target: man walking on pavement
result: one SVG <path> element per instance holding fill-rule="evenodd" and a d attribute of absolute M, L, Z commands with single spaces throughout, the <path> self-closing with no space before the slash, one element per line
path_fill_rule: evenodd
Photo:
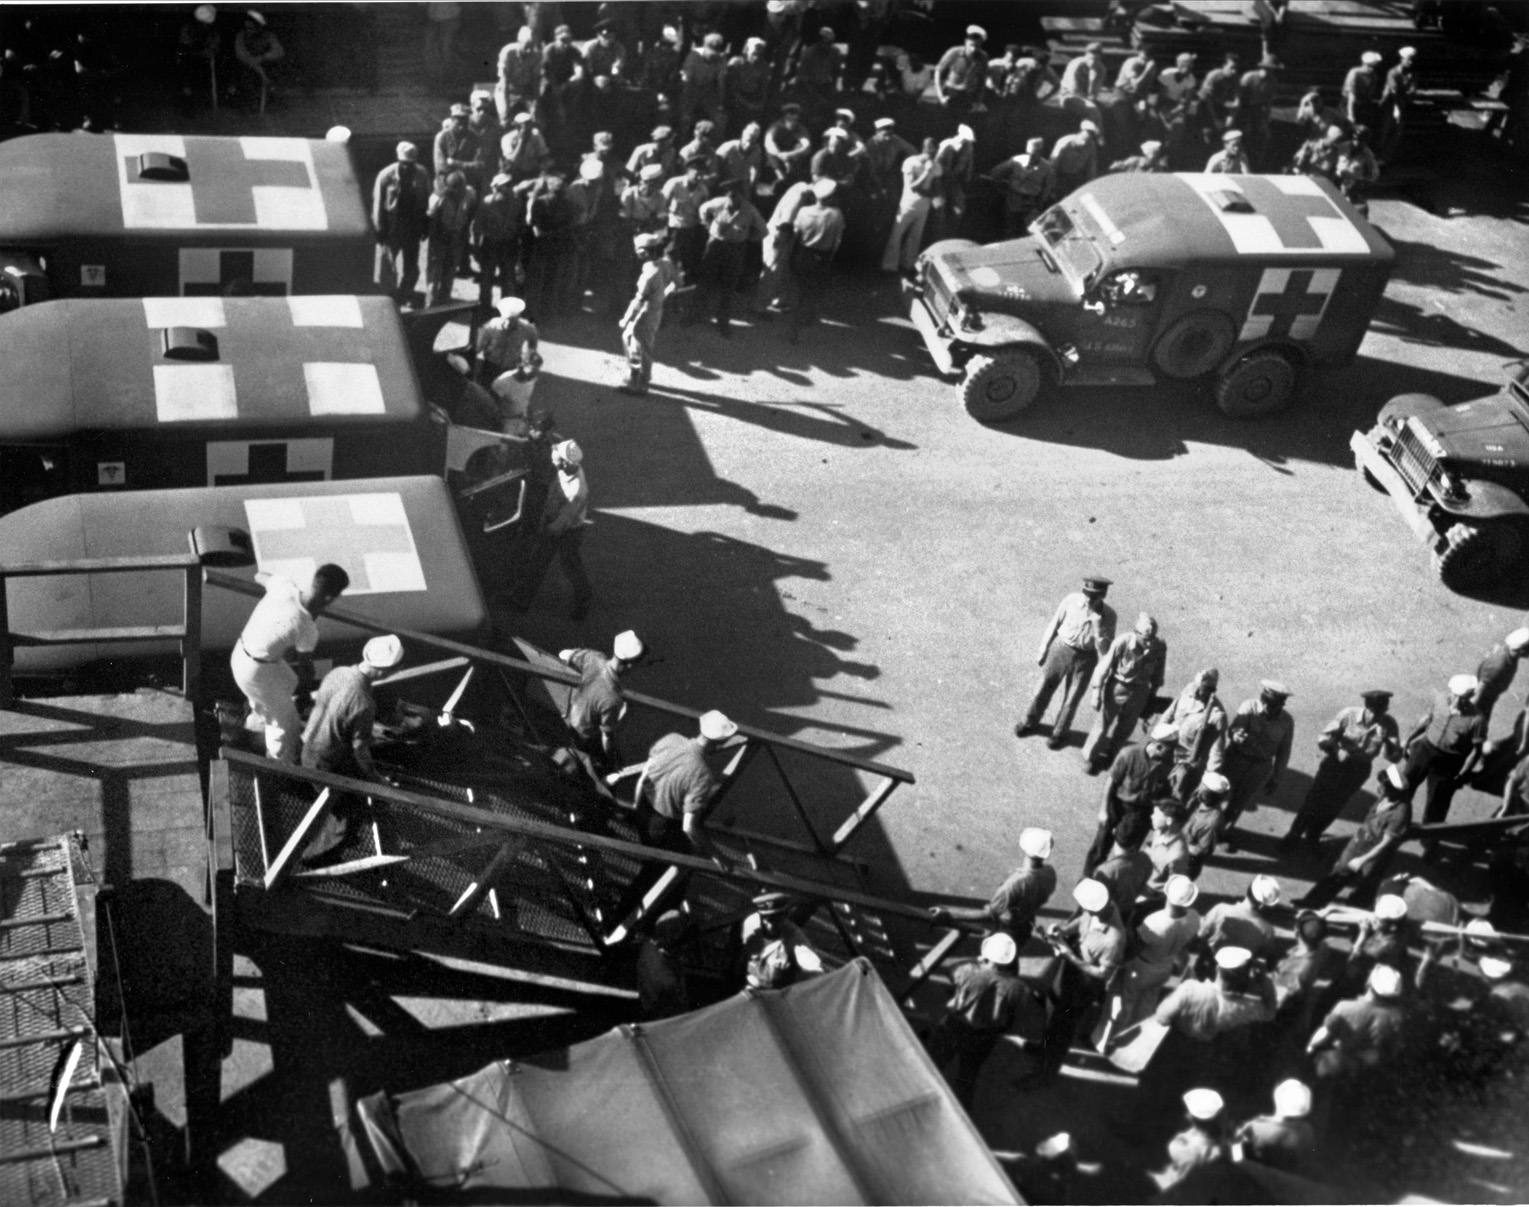
<path fill-rule="evenodd" d="M 723 338 L 731 338 L 731 318 L 734 301 L 744 271 L 749 240 L 762 240 L 768 232 L 765 222 L 746 194 L 745 181 L 731 178 L 719 186 L 722 195 L 705 202 L 700 208 L 699 215 L 707 231 L 707 241 L 702 255 L 700 275 L 703 289 L 716 292 L 715 324 L 719 333 Z"/>
<path fill-rule="evenodd" d="M 629 368 L 628 379 L 617 389 L 624 394 L 640 396 L 649 390 L 657 335 L 662 325 L 666 298 L 677 282 L 678 270 L 666 253 L 667 237 L 659 232 L 636 236 L 633 246 L 642 265 L 635 294 L 622 317 L 620 325 Z"/>
<path fill-rule="evenodd" d="M 293 697 L 299 679 L 289 662 L 314 651 L 319 637 L 315 620 L 349 585 L 348 574 L 339 566 L 325 563 L 315 571 L 310 582 L 301 588 L 284 576 L 262 572 L 255 575 L 266 591 L 248 618 L 230 658 L 234 680 L 251 705 L 245 728 L 263 732 L 267 757 L 290 763 L 297 763 L 302 725 Z"/>
<path fill-rule="evenodd" d="M 838 188 L 834 181 L 824 178 L 812 184 L 813 200 L 799 209 L 793 223 L 795 237 L 792 258 L 792 273 L 798 288 L 797 302 L 791 313 L 790 342 L 798 344 L 801 328 L 819 321 L 822 297 L 828 287 L 832 261 L 844 234 L 844 218 L 841 210 L 831 203 L 835 198 Z"/>
<path fill-rule="evenodd" d="M 1165 673 L 1166 645 L 1157 635 L 1157 622 L 1150 614 L 1141 613 L 1132 632 L 1116 638 L 1092 677 L 1093 702 L 1098 714 L 1082 751 L 1088 774 L 1097 774 L 1112 758 L 1132 732 L 1156 693 L 1161 689 Z"/>
<path fill-rule="evenodd" d="M 1236 844 L 1231 835 L 1241 814 L 1254 805 L 1257 795 L 1273 795 L 1288 764 L 1293 744 L 1294 721 L 1284 709 L 1291 692 L 1279 681 L 1265 680 L 1260 683 L 1260 697 L 1242 702 L 1229 724 L 1226 739 L 1218 754 L 1213 754 L 1209 768 L 1223 773 L 1232 785 L 1224 823 L 1225 850 L 1235 852 Z"/>
<path fill-rule="evenodd" d="M 1478 686 L 1475 698 L 1476 707 L 1488 728 L 1496 703 L 1512 684 L 1519 664 L 1529 653 L 1529 628 L 1521 627 L 1509 633 L 1502 642 L 1496 643 L 1483 658 L 1476 671 Z"/>
<path fill-rule="evenodd" d="M 583 455 L 580 447 L 574 440 L 564 440 L 552 448 L 552 458 L 556 477 L 547 495 L 538 528 L 531 536 L 524 558 L 524 581 L 515 609 L 524 612 L 536 595 L 553 560 L 559 561 L 569 582 L 573 597 L 568 616 L 575 621 L 582 620 L 588 612 L 593 592 L 580 554 L 588 519 L 589 488 L 582 465 Z"/>
<path fill-rule="evenodd" d="M 428 229 L 427 213 L 431 192 L 430 172 L 420 165 L 418 148 L 412 142 L 399 142 L 396 148 L 396 162 L 381 170 L 374 184 L 372 217 L 377 246 L 375 280 L 401 305 L 411 305 L 420 270 L 420 247 Z"/>
<path fill-rule="evenodd" d="M 1485 720 L 1474 703 L 1479 682 L 1474 675 L 1460 674 L 1449 679 L 1447 692 L 1438 695 L 1429 711 L 1422 717 L 1404 742 L 1408 755 L 1401 771 L 1406 780 L 1406 799 L 1410 802 L 1420 784 L 1427 783 L 1422 823 L 1426 825 L 1442 822 L 1447 818 L 1454 793 L 1469 780 L 1480 757 L 1487 731 Z M 1432 847 L 1424 846 L 1425 859 L 1431 855 Z"/>
<path fill-rule="evenodd" d="M 941 193 L 939 178 L 942 170 L 937 161 L 937 142 L 931 137 L 926 137 L 919 152 L 908 157 L 901 165 L 903 187 L 892 229 L 884 250 L 881 265 L 883 271 L 911 274 L 915 268 L 933 198 Z"/>
<path fill-rule="evenodd" d="M 1047 746 L 1059 750 L 1065 743 L 1072 720 L 1100 656 L 1108 651 L 1115 637 L 1116 611 L 1103 602 L 1112 580 L 1094 575 L 1083 580 L 1083 590 L 1066 595 L 1043 633 L 1036 662 L 1042 671 L 1024 717 L 1014 728 L 1015 736 L 1022 737 L 1039 726 L 1057 688 L 1062 687 L 1062 703 Z"/>
<path fill-rule="evenodd" d="M 1155 734 L 1144 744 L 1130 746 L 1115 757 L 1107 778 L 1098 818 L 1099 824 L 1094 840 L 1084 859 L 1084 871 L 1087 876 L 1109 856 L 1114 830 L 1127 814 L 1134 812 L 1149 814 L 1153 803 L 1165 793 L 1171 766 L 1172 740 Z"/>
<path fill-rule="evenodd" d="M 1204 773 L 1212 754 L 1222 744 L 1229 723 L 1227 713 L 1217 694 L 1219 671 L 1212 666 L 1199 672 L 1162 715 L 1160 723 L 1175 727 L 1174 767 L 1170 775 L 1170 789 L 1178 799 L 1187 801 Z"/>

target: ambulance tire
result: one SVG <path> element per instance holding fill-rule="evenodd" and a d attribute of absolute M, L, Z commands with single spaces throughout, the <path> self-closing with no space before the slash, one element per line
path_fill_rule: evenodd
<path fill-rule="evenodd" d="M 1048 383 L 1045 370 L 1033 354 L 1018 349 L 991 356 L 977 355 L 968 362 L 961 386 L 963 403 L 970 414 L 983 424 L 1000 423 L 1017 417 L 1039 397 Z"/>
<path fill-rule="evenodd" d="M 1214 370 L 1232 349 L 1236 333 L 1231 317 L 1218 311 L 1200 310 L 1186 315 L 1175 322 L 1158 341 L 1152 352 L 1153 363 L 1164 376 L 1175 379 L 1186 380 L 1200 377 Z"/>
<path fill-rule="evenodd" d="M 1434 568 L 1441 583 L 1451 590 L 1462 591 L 1485 587 L 1504 578 L 1521 559 L 1525 545 L 1523 526 L 1511 521 L 1496 520 L 1479 523 L 1457 522 L 1446 533 L 1444 547 L 1433 554 Z"/>
<path fill-rule="evenodd" d="M 1217 378 L 1214 389 L 1216 406 L 1224 415 L 1236 419 L 1247 420 L 1265 418 L 1285 409 L 1293 397 L 1296 381 L 1296 369 L 1287 357 L 1275 351 L 1258 351 L 1242 359 Z"/>

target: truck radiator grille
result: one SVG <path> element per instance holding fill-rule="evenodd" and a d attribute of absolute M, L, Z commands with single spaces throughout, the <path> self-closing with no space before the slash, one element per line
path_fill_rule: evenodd
<path fill-rule="evenodd" d="M 1408 424 L 1403 424 L 1397 432 L 1393 451 L 1394 465 L 1415 496 L 1421 494 L 1428 483 L 1437 476 L 1439 471 L 1435 458 L 1424 446 Z"/>
<path fill-rule="evenodd" d="M 931 261 L 926 261 L 923 269 L 925 286 L 924 297 L 927 306 L 937 325 L 943 326 L 948 320 L 952 304 L 952 297 L 945 285 L 943 276 Z"/>

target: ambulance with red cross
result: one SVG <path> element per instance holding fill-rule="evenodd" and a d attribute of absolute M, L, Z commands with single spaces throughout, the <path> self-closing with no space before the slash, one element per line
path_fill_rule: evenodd
<path fill-rule="evenodd" d="M 1383 237 L 1325 180 L 1307 176 L 1128 173 L 1098 177 L 1044 212 L 1024 238 L 983 246 L 962 239 L 935 243 L 921 257 L 908 291 L 911 318 L 941 373 L 959 379 L 965 408 L 982 423 L 1013 419 L 1058 384 L 1150 384 L 1165 379 L 1210 382 L 1217 408 L 1233 418 L 1261 418 L 1288 406 L 1303 370 L 1345 366 L 1353 361 L 1391 271 L 1395 253 Z"/>
<path fill-rule="evenodd" d="M 243 575 L 264 571 L 306 583 L 318 566 L 330 561 L 345 568 L 351 580 L 343 603 L 380 626 L 462 638 L 477 637 L 487 621 L 487 611 L 448 489 L 439 477 L 404 476 L 359 480 L 230 485 L 210 488 L 74 495 L 50 499 L 0 517 L 0 564 L 187 553 L 190 532 L 232 528 L 249 534 L 256 564 Z M 177 643 L 70 640 L 61 644 L 29 644 L 26 635 L 181 624 L 185 607 L 182 575 L 159 570 L 13 578 L 7 583 L 8 625 L 15 638 L 15 672 L 22 675 L 55 674 L 100 661 L 134 659 L 177 652 Z M 207 651 L 226 654 L 237 639 L 253 605 L 249 597 L 209 587 L 203 591 L 201 645 Z M 356 646 L 370 635 L 329 618 L 319 620 L 325 656 Z"/>
<path fill-rule="evenodd" d="M 444 418 L 470 386 L 431 349 L 446 309 L 403 316 L 385 295 L 293 295 L 279 298 L 188 296 L 50 301 L 0 314 L 0 346 L 6 350 L 6 372 L 0 375 L 0 514 L 63 493 L 309 481 L 461 471 L 472 452 L 501 443 L 504 433 L 453 424 Z"/>
<path fill-rule="evenodd" d="M 346 145 L 326 141 L 269 137 L 208 137 L 161 134 L 36 134 L 0 143 L 0 311 L 50 298 L 324 294 L 371 292 L 374 242 L 369 213 Z"/>

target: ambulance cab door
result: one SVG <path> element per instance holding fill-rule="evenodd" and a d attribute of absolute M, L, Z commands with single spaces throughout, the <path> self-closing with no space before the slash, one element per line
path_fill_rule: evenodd
<path fill-rule="evenodd" d="M 8 513 L 19 508 L 72 492 L 70 449 L 63 445 L 16 444 L 0 444 L 0 513 Z"/>
<path fill-rule="evenodd" d="M 1156 329 L 1167 282 L 1160 271 L 1130 268 L 1113 270 L 1099 280 L 1089 291 L 1083 302 L 1084 312 L 1078 324 L 1075 343 L 1085 363 L 1136 364 L 1144 361 L 1147 347 Z"/>

